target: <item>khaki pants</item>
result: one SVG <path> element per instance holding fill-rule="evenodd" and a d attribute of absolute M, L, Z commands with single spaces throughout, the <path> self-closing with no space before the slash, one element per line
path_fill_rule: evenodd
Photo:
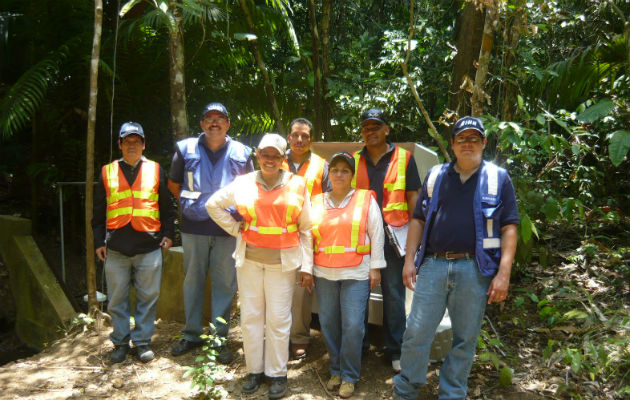
<path fill-rule="evenodd" d="M 312 305 L 312 294 L 305 288 L 298 286 L 297 285 L 294 291 L 291 311 L 292 317 L 292 322 L 290 336 L 291 343 L 296 344 L 308 344 L 310 341 L 310 327 L 312 316 L 311 303 Z M 298 268 L 296 276 L 296 282 L 298 282 L 300 278 L 300 271 Z"/>
<path fill-rule="evenodd" d="M 287 376 L 287 364 L 289 356 L 289 337 L 291 326 L 291 305 L 293 293 L 296 283 L 294 270 L 283 272 L 280 264 L 272 265 L 246 260 L 242 267 L 237 268 L 237 275 L 239 295 L 241 306 L 241 324 L 243 339 L 243 345 L 248 373 L 259 373 L 263 372 L 270 377 Z"/>

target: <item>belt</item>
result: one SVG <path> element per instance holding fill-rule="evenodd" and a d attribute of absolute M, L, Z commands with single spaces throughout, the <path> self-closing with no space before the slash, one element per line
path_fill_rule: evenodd
<path fill-rule="evenodd" d="M 441 258 L 444 258 L 448 260 L 453 260 L 463 258 L 471 258 L 472 254 L 470 253 L 458 253 L 448 252 L 449 251 L 442 253 L 430 253 L 429 256 Z"/>

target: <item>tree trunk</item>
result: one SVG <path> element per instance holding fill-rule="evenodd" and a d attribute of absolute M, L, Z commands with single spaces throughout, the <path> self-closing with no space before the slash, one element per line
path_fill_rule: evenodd
<path fill-rule="evenodd" d="M 327 96 L 328 92 L 327 85 L 328 79 L 330 76 L 330 21 L 332 5 L 332 0 L 322 0 L 322 7 L 321 30 L 322 73 L 322 103 L 323 107 L 322 128 L 324 135 L 323 139 L 330 139 L 333 135 L 331 123 L 332 111 L 329 99 Z"/>
<path fill-rule="evenodd" d="M 174 25 L 171 25 L 169 31 L 169 50 L 170 72 L 170 99 L 171 113 L 173 128 L 173 134 L 176 141 L 188 137 L 188 126 L 186 106 L 185 75 L 185 59 L 183 38 L 182 17 L 181 8 L 174 3 L 170 3 L 170 10 L 174 19 Z"/>
<path fill-rule="evenodd" d="M 503 63 L 504 75 L 510 76 L 509 69 L 513 66 L 516 59 L 518 45 L 525 21 L 523 11 L 519 8 L 513 14 L 505 29 L 507 35 L 506 46 Z M 517 85 L 513 83 L 517 79 L 505 79 L 505 84 L 502 102 L 502 119 L 506 121 L 512 121 L 517 103 L 516 98 L 518 94 L 518 89 Z"/>
<path fill-rule="evenodd" d="M 320 63 L 320 41 L 317 23 L 315 1 L 313 0 L 308 0 L 309 20 L 312 36 L 312 60 L 314 79 L 314 106 L 313 137 L 320 138 L 322 130 L 322 107 L 323 109 L 322 73 Z"/>
<path fill-rule="evenodd" d="M 286 130 L 283 123 L 278 105 L 274 94 L 272 82 L 261 54 L 256 40 L 251 41 L 252 49 L 259 69 L 263 77 L 265 90 L 271 105 L 274 118 L 276 122 L 276 128 L 281 135 L 286 136 Z M 256 34 L 256 30 L 253 21 L 252 17 L 247 4 L 247 0 L 240 0 L 240 4 L 246 18 L 248 28 L 252 33 Z"/>
<path fill-rule="evenodd" d="M 479 53 L 478 69 L 475 78 L 471 100 L 472 116 L 482 116 L 484 103 L 490 99 L 484 90 L 486 82 L 491 52 L 492 51 L 494 35 L 494 26 L 497 19 L 497 5 L 496 0 L 493 0 L 486 4 L 486 15 L 484 23 L 483 39 Z"/>
<path fill-rule="evenodd" d="M 96 271 L 94 241 L 93 232 L 91 226 L 91 222 L 93 215 L 93 209 L 94 151 L 95 127 L 97 106 L 98 84 L 98 72 L 100 53 L 103 9 L 102 0 L 95 0 L 94 36 L 91 60 L 90 77 L 90 86 L 86 150 L 86 185 L 85 208 L 86 255 L 86 261 L 88 296 L 88 302 L 90 313 L 96 313 L 98 310 L 98 303 L 96 297 Z"/>
<path fill-rule="evenodd" d="M 470 97 L 469 86 L 465 83 L 472 83 L 472 78 L 475 74 L 476 70 L 474 66 L 474 61 L 478 56 L 483 32 L 484 20 L 484 15 L 477 7 L 476 3 L 466 2 L 464 8 L 457 17 L 454 39 L 457 50 L 457 54 L 453 60 L 452 81 L 450 90 L 449 105 L 450 110 L 456 112 L 458 116 L 464 116 L 470 114 Z M 461 1 L 456 3 L 460 9 Z M 450 136 L 450 130 L 447 136 Z"/>

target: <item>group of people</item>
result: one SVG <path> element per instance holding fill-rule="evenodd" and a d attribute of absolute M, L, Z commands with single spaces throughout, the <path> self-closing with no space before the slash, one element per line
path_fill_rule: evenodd
<path fill-rule="evenodd" d="M 321 330 L 330 359 L 328 389 L 343 398 L 351 397 L 360 376 L 362 351 L 368 344 L 366 333 L 370 290 L 380 283 L 383 295 L 383 327 L 386 352 L 395 373 L 393 397 L 397 399 L 414 399 L 425 382 L 430 346 L 445 309 L 449 309 L 453 330 L 453 345 L 440 372 L 440 399 L 464 399 L 485 305 L 506 299 L 515 250 L 518 213 L 513 186 L 506 170 L 481 159 L 486 142 L 484 126 L 478 118 L 463 117 L 454 126 L 451 144 L 457 160 L 432 168 L 422 184 L 412 153 L 387 141 L 390 128 L 383 111 L 372 108 L 361 114 L 361 133 L 365 146 L 354 154 L 338 151 L 328 161 L 311 152 L 312 124 L 302 117 L 292 121 L 287 139 L 275 133 L 264 134 L 254 153 L 260 170 L 254 170 L 252 149 L 227 136 L 230 125 L 228 110 L 220 103 L 210 103 L 201 111 L 201 135 L 178 141 L 168 178 L 158 164 L 143 157 L 145 135 L 139 123 L 123 123 L 118 137 L 122 158 L 104 166 L 95 196 L 93 225 L 97 257 L 104 261 L 109 297 L 108 309 L 113 321 L 111 361 L 122 362 L 130 351 L 130 339 L 140 360 L 146 363 L 155 357 L 149 345 L 153 331 L 161 277 L 161 250 L 171 247 L 176 212 L 170 200 L 170 192 L 179 200 L 185 277 L 183 290 L 186 321 L 182 339 L 170 350 L 174 356 L 184 354 L 204 344 L 202 318 L 206 277 L 211 274 L 213 333 L 223 339 L 216 345 L 217 361 L 228 364 L 234 358 L 227 344 L 231 305 L 238 286 L 243 347 L 248 374 L 241 387 L 244 394 L 256 393 L 263 381 L 269 382 L 269 399 L 283 398 L 288 390 L 287 365 L 290 356 L 301 358 L 308 354 L 312 293 L 316 292 Z M 408 226 L 405 257 L 401 257 L 386 232 Z M 129 286 L 136 286 L 135 327 L 130 330 Z M 405 286 L 415 292 L 409 318 L 405 316 Z"/>

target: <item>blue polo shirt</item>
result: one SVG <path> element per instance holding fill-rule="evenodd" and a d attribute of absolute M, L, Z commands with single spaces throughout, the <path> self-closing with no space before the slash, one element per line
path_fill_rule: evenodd
<path fill-rule="evenodd" d="M 475 253 L 475 232 L 473 211 L 474 197 L 479 175 L 479 169 L 464 183 L 461 182 L 459 174 L 453 169 L 456 161 L 452 161 L 442 179 L 439 189 L 439 195 L 438 206 L 432 224 L 428 231 L 427 246 L 427 253 L 443 253 L 448 251 L 458 253 Z M 500 211 L 500 227 L 519 223 L 519 217 L 514 188 L 509 175 L 502 188 L 501 197 L 502 205 Z M 427 175 L 412 217 L 425 221 L 426 217 L 423 211 L 422 203 L 428 204 L 428 196 L 426 190 Z"/>
<path fill-rule="evenodd" d="M 374 191 L 377 196 L 377 202 L 382 212 L 383 202 L 383 188 L 384 182 L 389 166 L 392 154 L 395 149 L 395 145 L 388 143 L 390 147 L 387 153 L 383 155 L 375 165 L 370 158 L 365 145 L 360 152 L 361 155 L 366 158 L 367 174 L 369 178 L 369 189 Z M 417 190 L 421 187 L 421 183 L 416 164 L 412 154 L 406 172 L 406 191 L 413 191 Z"/>
<path fill-rule="evenodd" d="M 204 221 L 197 221 L 188 219 L 182 213 L 181 218 L 181 231 L 185 233 L 202 235 L 221 236 L 229 236 L 215 221 L 211 219 Z M 183 184 L 185 171 L 184 158 L 177 145 L 176 148 L 172 161 L 169 173 L 169 179 L 175 183 L 179 184 Z M 231 139 L 229 136 L 225 144 L 215 152 L 211 151 L 207 146 L 205 139 L 205 132 L 199 136 L 200 147 L 206 153 L 211 163 L 215 164 L 224 157 L 226 156 L 227 145 Z M 250 157 L 247 164 L 246 173 L 254 171 L 252 158 Z"/>

